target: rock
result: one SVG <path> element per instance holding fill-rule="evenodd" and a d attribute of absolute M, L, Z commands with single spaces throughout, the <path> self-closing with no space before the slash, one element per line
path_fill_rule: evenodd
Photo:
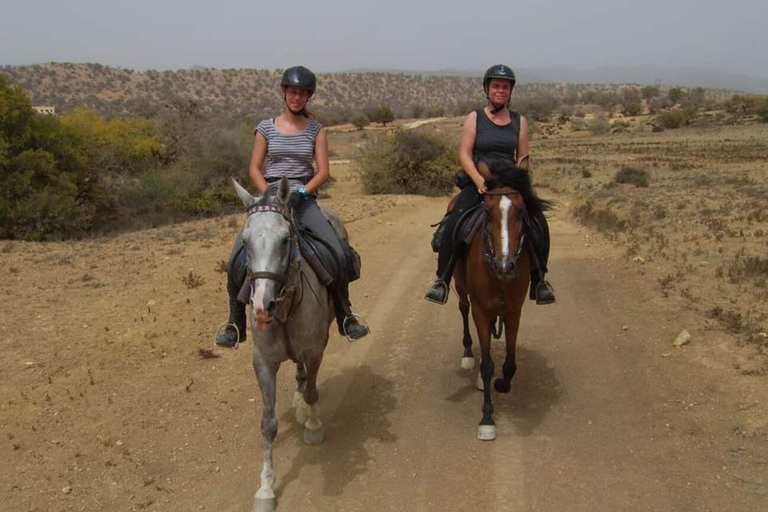
<path fill-rule="evenodd" d="M 642 257 L 641 256 L 637 256 L 633 258 L 632 257 L 632 262 L 642 265 L 645 264 L 646 260 Z"/>
<path fill-rule="evenodd" d="M 622 330 L 627 331 L 629 329 L 628 325 L 624 325 L 623 327 L 622 325 Z"/>
<path fill-rule="evenodd" d="M 72 487 L 70 486 L 66 486 L 62 488 L 62 492 L 65 494 L 70 494 L 72 491 Z"/>
<path fill-rule="evenodd" d="M 687 330 L 682 330 L 674 341 L 672 346 L 680 347 L 690 343 L 691 337 Z"/>

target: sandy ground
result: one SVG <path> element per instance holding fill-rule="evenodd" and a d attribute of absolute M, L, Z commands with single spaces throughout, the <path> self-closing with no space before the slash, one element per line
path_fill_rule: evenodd
<path fill-rule="evenodd" d="M 436 261 L 429 249 L 430 224 L 440 218 L 446 200 L 398 196 L 367 198 L 357 193 L 357 181 L 340 166 L 327 202 L 347 220 L 352 241 L 363 257 L 363 278 L 352 286 L 355 308 L 368 320 L 373 334 L 352 345 L 332 333 L 320 377 L 320 411 L 327 430 L 325 444 L 305 447 L 289 407 L 293 391 L 293 365 L 281 369 L 277 408 L 280 427 L 275 453 L 279 511 L 361 511 L 759 511 L 768 510 L 768 411 L 764 379 L 733 371 L 738 349 L 733 339 L 719 330 L 696 331 L 689 346 L 672 348 L 677 333 L 701 321 L 694 310 L 675 310 L 660 297 L 649 267 L 629 263 L 620 248 L 573 224 L 562 211 L 552 215 L 553 249 L 551 278 L 559 295 L 553 306 L 524 306 L 517 372 L 510 395 L 494 395 L 499 438 L 486 444 L 475 439 L 483 397 L 474 388 L 475 371 L 460 371 L 461 324 L 454 295 L 446 307 L 421 300 Z M 0 383 L 0 510 L 12 512 L 149 510 L 187 512 L 199 510 L 237 512 L 250 510 L 261 464 L 260 399 L 250 364 L 250 341 L 237 351 L 213 350 L 213 357 L 202 357 L 199 349 L 212 349 L 215 329 L 226 317 L 225 275 L 217 271 L 243 218 L 238 215 L 89 241 L 44 244 L 12 242 L 0 244 L 0 341 L 3 355 Z M 503 344 L 493 345 L 498 369 L 503 357 Z"/>

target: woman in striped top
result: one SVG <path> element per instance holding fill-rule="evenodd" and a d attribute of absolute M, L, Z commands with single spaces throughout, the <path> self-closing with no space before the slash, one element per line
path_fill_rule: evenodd
<path fill-rule="evenodd" d="M 257 125 L 249 173 L 252 182 L 260 194 L 264 194 L 284 176 L 289 179 L 294 216 L 301 227 L 311 232 L 334 251 L 342 275 L 331 285 L 336 315 L 340 333 L 352 341 L 363 337 L 369 333 L 367 326 L 359 321 L 352 312 L 349 297 L 349 282 L 346 273 L 346 248 L 334 231 L 317 204 L 316 199 L 318 189 L 330 178 L 327 141 L 325 131 L 317 120 L 308 117 L 306 106 L 316 87 L 316 76 L 308 69 L 302 66 L 285 69 L 281 82 L 281 88 L 284 95 L 285 108 L 282 114 L 274 118 L 264 120 Z M 237 300 L 239 288 L 234 267 L 241 256 L 243 244 L 238 234 L 230 258 L 228 269 L 228 290 L 230 297 L 230 319 L 226 329 L 216 340 L 217 345 L 231 347 L 245 340 L 245 306 Z"/>

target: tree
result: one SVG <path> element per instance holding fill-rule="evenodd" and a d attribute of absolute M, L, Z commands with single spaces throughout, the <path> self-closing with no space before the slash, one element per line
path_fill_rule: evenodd
<path fill-rule="evenodd" d="M 642 97 L 647 101 L 657 97 L 661 95 L 660 88 L 657 86 L 644 86 L 641 91 Z"/>
<path fill-rule="evenodd" d="M 370 123 L 370 121 L 366 115 L 360 112 L 356 112 L 352 117 L 351 122 L 358 130 L 363 130 L 366 125 L 367 127 Z"/>
<path fill-rule="evenodd" d="M 670 89 L 667 95 L 672 104 L 677 104 L 682 100 L 684 96 L 684 92 L 679 87 L 675 87 Z"/>
<path fill-rule="evenodd" d="M 371 109 L 367 114 L 370 121 L 380 123 L 384 126 L 391 122 L 395 120 L 395 115 L 393 111 L 387 106 L 383 105 L 378 107 Z"/>

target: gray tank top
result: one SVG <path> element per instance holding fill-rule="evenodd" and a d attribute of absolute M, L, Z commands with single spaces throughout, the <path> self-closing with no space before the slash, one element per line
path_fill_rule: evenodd
<path fill-rule="evenodd" d="M 489 164 L 494 160 L 506 160 L 516 164 L 516 153 L 519 140 L 520 124 L 520 113 L 510 110 L 511 122 L 502 126 L 494 124 L 488 117 L 483 109 L 476 110 L 477 119 L 475 143 L 473 149 L 473 160 L 476 166 L 481 160 Z"/>

